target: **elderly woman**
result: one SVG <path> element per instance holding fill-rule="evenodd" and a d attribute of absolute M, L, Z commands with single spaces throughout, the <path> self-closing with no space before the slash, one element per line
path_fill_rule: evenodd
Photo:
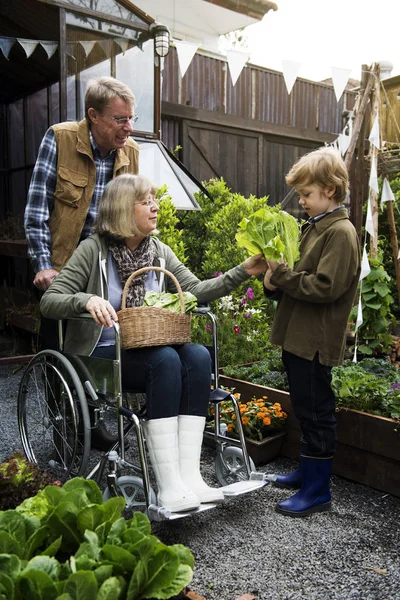
<path fill-rule="evenodd" d="M 171 249 L 156 238 L 158 205 L 153 184 L 143 177 L 125 174 L 115 178 L 106 186 L 100 205 L 94 234 L 82 242 L 66 265 L 43 296 L 40 306 L 43 316 L 57 319 L 72 317 L 88 311 L 93 317 L 93 322 L 72 321 L 68 326 L 65 341 L 65 351 L 83 355 L 110 358 L 115 358 L 115 342 L 113 322 L 118 320 L 117 312 L 121 307 L 122 288 L 131 273 L 141 267 L 159 266 L 173 273 L 184 291 L 188 291 L 195 295 L 200 303 L 206 303 L 225 295 L 251 276 L 260 274 L 267 269 L 262 256 L 252 257 L 217 278 L 202 282 L 181 263 Z M 174 512 L 196 509 L 201 502 L 214 502 L 223 500 L 222 490 L 207 486 L 200 475 L 200 456 L 202 439 L 209 399 L 211 375 L 211 360 L 207 349 L 197 343 L 171 346 L 158 346 L 122 351 L 122 370 L 123 388 L 132 391 L 145 390 L 147 398 L 146 440 L 158 487 L 158 503 Z M 134 279 L 128 295 L 127 306 L 141 306 L 146 290 L 165 291 L 176 291 L 170 278 L 153 270 Z"/>

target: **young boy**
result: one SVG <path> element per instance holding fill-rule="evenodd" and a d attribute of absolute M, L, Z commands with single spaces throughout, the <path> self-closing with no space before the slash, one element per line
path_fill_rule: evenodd
<path fill-rule="evenodd" d="M 281 486 L 300 489 L 296 494 L 276 505 L 275 510 L 286 515 L 303 517 L 313 512 L 329 510 L 331 502 L 329 486 L 336 440 L 335 398 L 331 386 L 331 368 L 342 363 L 345 349 L 345 332 L 349 314 L 352 307 L 360 274 L 360 247 L 356 232 L 348 217 L 348 212 L 343 204 L 349 187 L 348 173 L 340 154 L 332 148 L 321 148 L 300 158 L 291 169 L 286 178 L 287 183 L 294 186 L 299 195 L 299 203 L 310 218 L 302 227 L 300 242 L 300 258 L 292 270 L 283 262 L 270 261 L 264 282 L 266 296 L 278 300 L 271 333 L 271 342 L 281 346 L 283 362 L 288 375 L 289 387 L 293 412 L 299 421 L 302 429 L 300 467 L 290 475 L 270 475 L 269 479 Z"/>

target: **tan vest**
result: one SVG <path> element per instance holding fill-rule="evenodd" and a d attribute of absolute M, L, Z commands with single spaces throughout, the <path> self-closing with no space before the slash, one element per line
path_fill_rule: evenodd
<path fill-rule="evenodd" d="M 59 272 L 69 259 L 79 243 L 81 234 L 92 199 L 96 178 L 96 169 L 91 149 L 88 123 L 85 119 L 79 122 L 66 122 L 52 126 L 56 138 L 58 159 L 57 168 L 57 178 L 54 196 L 54 209 L 50 217 L 49 224 L 51 236 L 51 255 L 53 267 Z M 139 147 L 134 140 L 128 138 L 126 145 L 116 151 L 113 172 L 113 177 L 125 173 L 137 174 Z"/>

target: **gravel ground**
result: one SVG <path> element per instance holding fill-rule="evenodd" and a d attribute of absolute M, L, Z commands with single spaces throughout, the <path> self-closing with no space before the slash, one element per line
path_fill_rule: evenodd
<path fill-rule="evenodd" d="M 275 513 L 273 507 L 277 501 L 286 497 L 290 492 L 270 486 L 232 500 L 214 510 L 173 522 L 153 523 L 153 532 L 166 543 L 183 543 L 191 549 L 195 557 L 195 569 L 191 588 L 208 600 L 233 600 L 245 593 L 252 594 L 259 600 L 400 600 L 400 568 L 399 549 L 400 499 L 335 476 L 332 480 L 333 507 L 330 513 L 316 514 L 304 519 L 292 519 Z M 14 373 L 16 365 L 6 367 L 0 366 L 0 461 L 4 460 L 14 451 L 21 448 L 16 419 L 17 392 L 21 371 Z M 205 478 L 212 486 L 217 484 L 214 472 L 214 451 L 205 447 L 202 457 Z M 258 469 L 265 472 L 288 471 L 296 467 L 296 462 L 285 459 L 280 459 Z"/>

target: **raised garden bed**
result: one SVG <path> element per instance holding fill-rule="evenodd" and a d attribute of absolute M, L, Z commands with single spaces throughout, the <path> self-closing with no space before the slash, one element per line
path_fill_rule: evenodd
<path fill-rule="evenodd" d="M 333 464 L 333 472 L 337 475 L 345 477 L 351 480 L 383 491 L 400 497 L 400 426 L 395 420 L 350 409 L 341 409 L 336 412 L 337 422 L 337 450 Z M 287 434 L 280 453 L 283 456 L 297 459 L 300 451 L 300 428 L 297 420 L 292 413 L 289 393 L 224 376 L 219 376 L 219 384 L 231 388 L 240 393 L 243 401 L 249 400 L 254 396 L 259 397 L 266 395 L 271 402 L 279 402 L 289 415 L 287 422 Z"/>

